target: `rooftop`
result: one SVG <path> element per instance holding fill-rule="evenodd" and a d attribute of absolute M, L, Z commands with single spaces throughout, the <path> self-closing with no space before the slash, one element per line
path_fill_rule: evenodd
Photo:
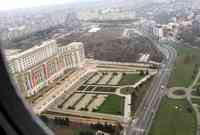
<path fill-rule="evenodd" d="M 50 44 L 56 43 L 56 41 L 54 40 L 49 40 L 44 42 L 40 45 L 36 45 L 33 47 L 24 51 L 22 51 L 19 49 L 7 49 L 5 53 L 9 61 L 10 60 L 15 59 L 25 55 L 29 53 L 33 52 Z M 16 53 L 11 53 L 11 52 L 15 52 Z"/>

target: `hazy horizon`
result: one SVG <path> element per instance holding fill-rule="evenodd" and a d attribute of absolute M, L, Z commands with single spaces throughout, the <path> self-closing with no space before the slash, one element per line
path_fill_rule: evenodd
<path fill-rule="evenodd" d="M 56 0 L 58 1 L 52 0 L 7 0 L 5 1 L 1 1 L 0 10 L 12 10 L 16 9 L 31 8 L 33 7 L 48 6 L 60 4 L 67 4 L 79 2 L 98 1 L 96 0 Z"/>

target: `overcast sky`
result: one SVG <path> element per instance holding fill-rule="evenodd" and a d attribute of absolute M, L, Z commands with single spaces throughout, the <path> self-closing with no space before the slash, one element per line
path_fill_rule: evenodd
<path fill-rule="evenodd" d="M 51 5 L 59 4 L 68 3 L 83 1 L 95 1 L 93 0 L 0 0 L 0 10 L 6 10 L 20 8 L 26 8 L 38 6 Z"/>

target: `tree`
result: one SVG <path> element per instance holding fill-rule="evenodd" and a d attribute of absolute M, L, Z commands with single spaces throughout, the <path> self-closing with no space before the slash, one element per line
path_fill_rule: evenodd
<path fill-rule="evenodd" d="M 149 70 L 146 70 L 146 73 L 144 74 L 149 75 Z"/>
<path fill-rule="evenodd" d="M 65 120 L 65 125 L 68 126 L 69 126 L 70 121 L 69 120 L 68 118 L 63 119 Z"/>
<path fill-rule="evenodd" d="M 42 115 L 41 117 L 40 115 L 41 120 L 45 122 L 49 121 L 48 120 L 47 116 Z"/>
<path fill-rule="evenodd" d="M 80 131 L 79 135 L 93 135 L 95 134 L 90 131 Z"/>
<path fill-rule="evenodd" d="M 114 71 L 113 76 L 117 76 L 118 74 L 119 73 L 115 72 Z"/>
<path fill-rule="evenodd" d="M 140 70 L 140 75 L 142 76 L 146 75 L 145 74 L 143 70 Z"/>
<path fill-rule="evenodd" d="M 187 111 L 190 113 L 194 112 L 192 111 L 194 110 L 190 107 L 187 107 Z"/>

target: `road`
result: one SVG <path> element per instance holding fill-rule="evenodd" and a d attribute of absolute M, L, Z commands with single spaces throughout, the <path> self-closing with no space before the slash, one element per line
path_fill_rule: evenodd
<path fill-rule="evenodd" d="M 138 109 L 135 115 L 135 117 L 133 121 L 132 121 L 127 129 L 127 135 L 143 135 L 147 134 L 150 128 L 154 117 L 159 107 L 160 102 L 162 98 L 165 94 L 167 85 L 169 80 L 170 75 L 176 59 L 177 54 L 175 49 L 169 46 L 165 45 L 159 45 L 155 43 L 150 39 L 154 44 L 164 55 L 165 56 L 162 62 L 161 67 L 159 72 L 155 77 L 153 81 L 151 87 L 150 85 L 149 91 L 145 96 Z"/>

